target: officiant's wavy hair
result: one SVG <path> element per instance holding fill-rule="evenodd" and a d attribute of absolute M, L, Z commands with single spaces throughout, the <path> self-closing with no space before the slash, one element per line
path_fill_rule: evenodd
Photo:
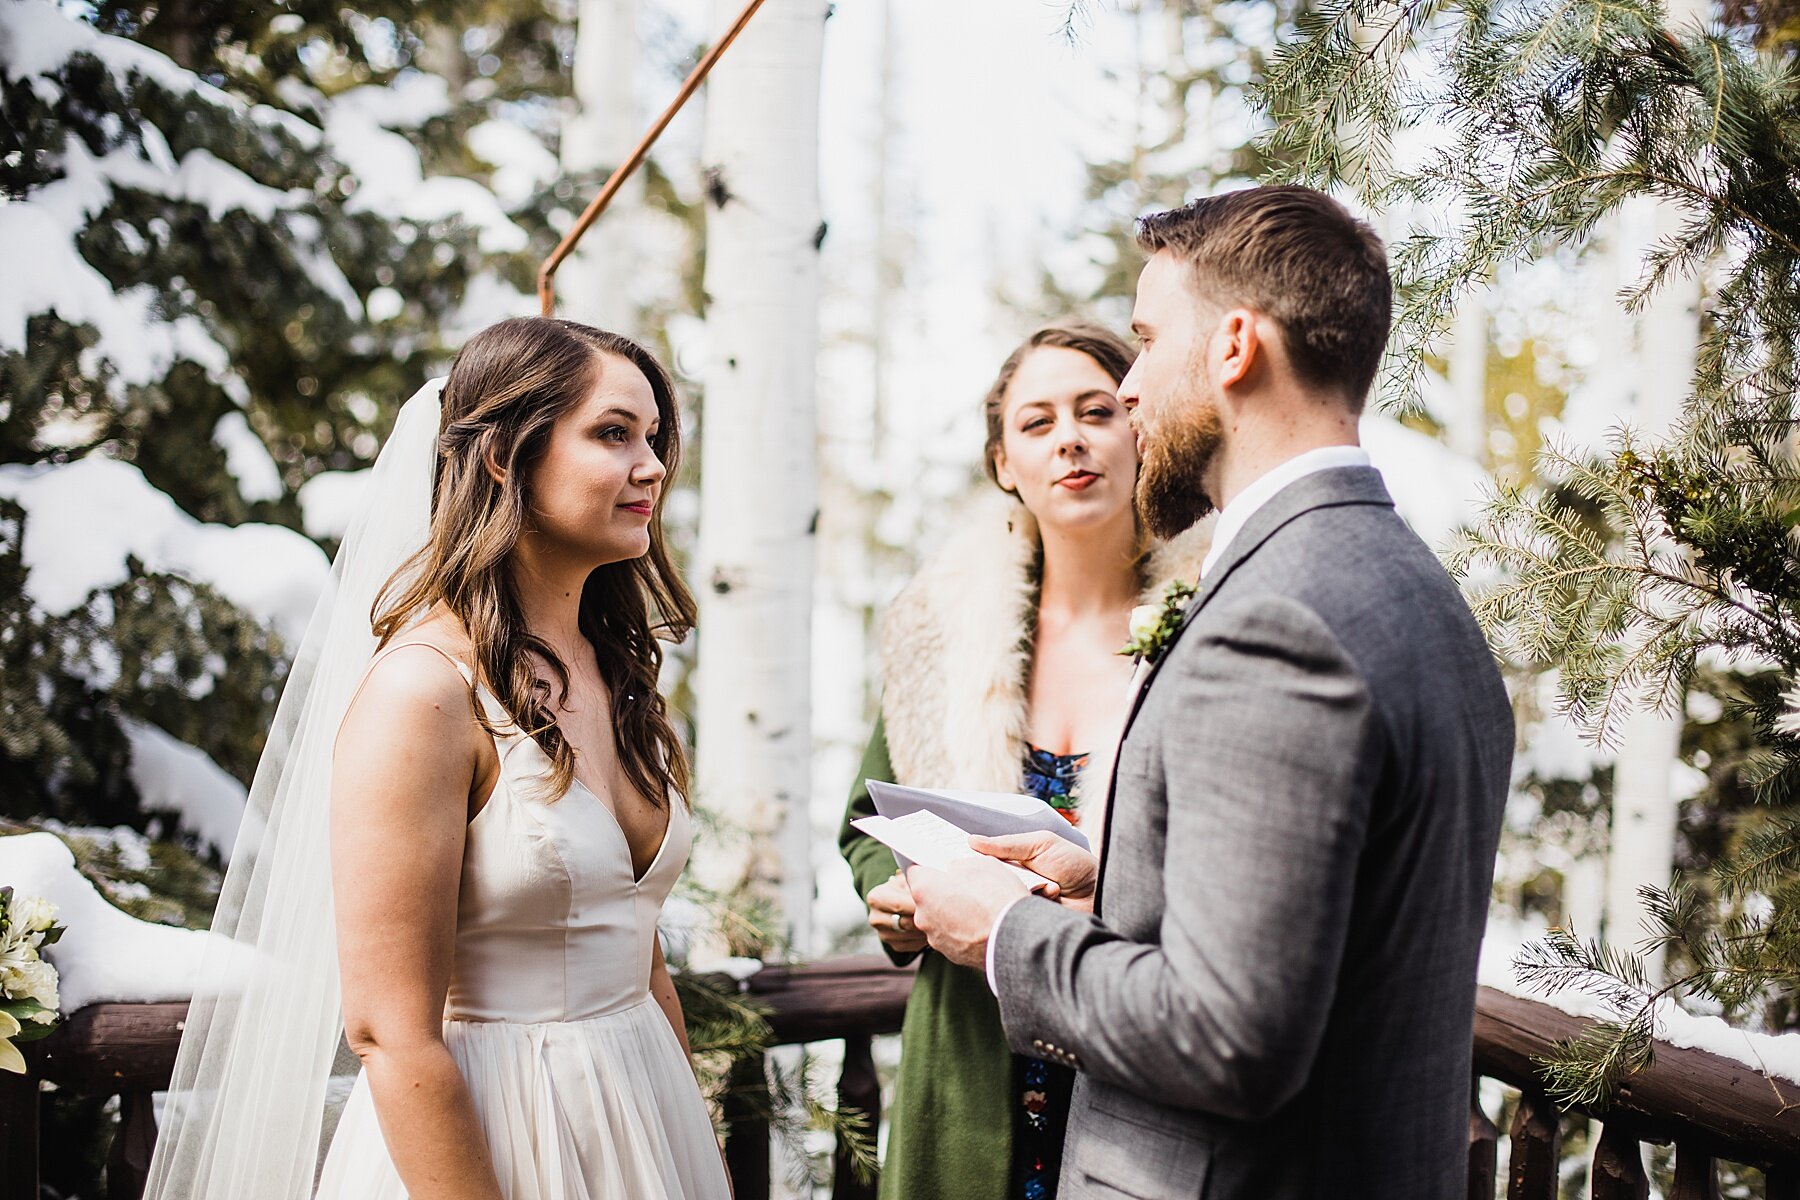
<path fill-rule="evenodd" d="M 1243 303 L 1279 323 L 1289 357 L 1301 379 L 1320 388 L 1343 389 L 1354 411 L 1360 411 L 1375 380 L 1391 326 L 1393 293 L 1385 248 L 1372 228 L 1324 193 L 1301 186 L 1285 185 L 1252 188 L 1198 199 L 1179 208 L 1143 217 L 1137 227 L 1137 243 L 1149 255 L 1166 249 L 1191 267 L 1193 287 L 1204 302 L 1227 308 Z"/>
<path fill-rule="evenodd" d="M 560 796 L 574 780 L 574 752 L 553 716 L 551 684 L 539 678 L 528 651 L 544 659 L 565 695 L 571 680 L 566 666 L 551 646 L 530 632 L 505 564 L 528 526 L 530 506 L 526 480 L 547 450 L 553 425 L 590 393 L 607 358 L 628 362 L 647 378 L 659 413 L 659 431 L 650 443 L 672 482 L 680 464 L 680 419 L 672 379 L 648 349 L 625 337 L 568 320 L 519 317 L 475 334 L 458 355 L 444 384 L 429 543 L 391 578 L 373 605 L 373 629 L 383 646 L 439 601 L 465 625 L 480 674 L 515 721 L 537 741 L 553 764 L 552 785 Z M 695 606 L 670 557 L 661 521 L 670 488 L 658 493 L 646 555 L 597 567 L 584 582 L 578 627 L 592 646 L 610 696 L 613 732 L 621 765 L 640 794 L 663 806 L 687 794 L 688 760 L 658 689 L 663 640 L 681 641 L 695 624 Z M 489 460 L 504 470 L 502 483 L 486 468 Z M 477 704 L 476 717 L 490 732 L 494 728 Z"/>

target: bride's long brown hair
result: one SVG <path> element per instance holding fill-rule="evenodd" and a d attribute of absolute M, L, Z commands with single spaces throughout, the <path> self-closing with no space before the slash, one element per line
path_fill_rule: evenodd
<path fill-rule="evenodd" d="M 383 646 L 439 602 L 461 622 L 469 637 L 477 670 L 514 720 L 536 740 L 553 764 L 552 787 L 561 796 L 574 780 L 574 754 L 551 709 L 552 687 L 533 666 L 532 652 L 545 661 L 564 695 L 571 681 L 565 663 L 525 622 L 506 560 L 530 525 L 530 500 L 525 481 L 546 450 L 553 424 L 590 394 L 605 356 L 626 360 L 644 374 L 654 395 L 660 422 L 652 446 L 672 482 L 679 466 L 680 419 L 671 376 L 646 348 L 620 335 L 558 318 L 519 318 L 499 323 L 473 336 L 458 355 L 445 383 L 428 543 L 389 579 L 374 603 L 371 627 Z M 695 624 L 695 603 L 671 562 L 661 522 L 669 487 L 657 495 L 646 555 L 596 567 L 586 579 L 579 606 L 579 628 L 590 644 L 610 696 L 612 726 L 621 765 L 641 794 L 663 807 L 676 795 L 685 800 L 689 776 L 688 759 L 657 687 L 663 652 L 659 639 L 681 641 Z M 494 728 L 478 704 L 476 718 L 492 732 Z M 488 463 L 501 467 L 505 482 L 496 482 Z"/>

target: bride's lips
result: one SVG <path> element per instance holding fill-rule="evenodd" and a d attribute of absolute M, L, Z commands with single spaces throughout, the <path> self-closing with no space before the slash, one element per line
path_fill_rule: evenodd
<path fill-rule="evenodd" d="M 1084 470 L 1076 470 L 1064 476 L 1055 482 L 1057 486 L 1073 491 L 1081 491 L 1086 489 L 1102 478 L 1098 474 Z"/>
<path fill-rule="evenodd" d="M 627 511 L 641 516 L 648 517 L 652 515 L 654 510 L 654 502 L 648 499 L 618 506 Z"/>

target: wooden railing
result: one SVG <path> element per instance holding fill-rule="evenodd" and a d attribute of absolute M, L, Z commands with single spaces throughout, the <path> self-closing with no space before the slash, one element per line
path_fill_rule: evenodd
<path fill-rule="evenodd" d="M 0 1200 L 39 1200 L 38 1172 L 40 1080 L 79 1097 L 120 1097 L 119 1122 L 107 1161 L 106 1175 L 108 1200 L 141 1197 L 156 1133 L 152 1095 L 168 1086 L 188 1005 L 182 1002 L 150 1004 L 100 1004 L 81 1009 L 50 1037 L 23 1047 L 31 1073 L 23 1076 L 0 1072 Z"/>
<path fill-rule="evenodd" d="M 1718 1196 L 1717 1163 L 1730 1162 L 1763 1170 L 1767 1200 L 1800 1200 L 1800 1085 L 1771 1080 L 1750 1066 L 1701 1051 L 1659 1044 L 1653 1065 L 1628 1079 L 1611 1105 L 1582 1115 L 1602 1122 L 1589 1177 L 1594 1200 L 1645 1200 L 1650 1192 L 1640 1149 L 1645 1142 L 1675 1146 L 1675 1176 L 1666 1200 L 1708 1200 Z M 97 1005 L 77 1012 L 55 1036 L 28 1047 L 33 1077 L 0 1074 L 0 1200 L 36 1200 L 39 1079 L 79 1096 L 120 1096 L 120 1126 L 108 1160 L 108 1195 L 114 1200 L 139 1197 L 156 1133 L 150 1097 L 170 1080 L 185 1004 Z M 1478 1000 L 1473 1052 L 1474 1082 L 1491 1077 L 1519 1091 L 1512 1108 L 1506 1178 L 1499 1179 L 1501 1131 L 1476 1097 L 1470 1112 L 1468 1200 L 1494 1200 L 1503 1181 L 1506 1200 L 1554 1200 L 1559 1194 L 1563 1114 L 1546 1097 L 1534 1059 L 1581 1030 L 1585 1021 L 1540 1003 L 1482 988 Z M 870 1130 L 880 1126 L 880 1091 L 871 1051 L 872 1037 L 899 1030 L 912 975 L 873 956 L 762 970 L 744 988 L 768 1007 L 777 1044 L 844 1042 L 838 1105 L 865 1113 Z M 732 1129 L 725 1148 L 738 1200 L 760 1200 L 770 1192 L 770 1138 L 756 1098 L 764 1083 L 764 1063 L 754 1059 L 745 1061 L 725 1098 Z M 835 1198 L 859 1200 L 874 1195 L 873 1183 L 858 1179 L 841 1153 L 835 1165 Z"/>
<path fill-rule="evenodd" d="M 1652 1065 L 1625 1080 L 1609 1106 L 1574 1111 L 1604 1123 L 1595 1145 L 1589 1176 L 1593 1200 L 1644 1200 L 1650 1192 L 1641 1154 L 1643 1142 L 1675 1146 L 1675 1177 L 1665 1200 L 1717 1200 L 1719 1161 L 1760 1168 L 1766 1175 L 1766 1200 L 1800 1200 L 1800 1084 L 1771 1079 L 1748 1065 L 1705 1052 L 1658 1043 Z M 1509 1128 L 1511 1146 L 1506 1180 L 1508 1200 L 1555 1200 L 1562 1154 L 1562 1114 L 1544 1093 L 1542 1078 L 1532 1059 L 1546 1055 L 1555 1043 L 1575 1037 L 1589 1022 L 1551 1007 L 1483 987 L 1478 997 L 1474 1042 L 1475 1079 L 1493 1078 L 1520 1090 Z M 1470 1111 L 1470 1199 L 1494 1200 L 1499 1131 L 1477 1095 Z"/>

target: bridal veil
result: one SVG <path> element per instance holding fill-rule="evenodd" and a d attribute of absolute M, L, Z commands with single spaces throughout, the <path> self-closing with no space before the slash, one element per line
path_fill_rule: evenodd
<path fill-rule="evenodd" d="M 440 418 L 441 380 L 431 381 L 405 404 L 371 472 L 362 508 L 348 530 L 292 666 L 253 783 L 182 1037 L 146 1194 L 149 1200 L 304 1200 L 313 1192 L 329 1078 L 341 1039 L 342 1020 L 329 868 L 329 791 L 335 734 L 376 647 L 369 621 L 374 600 L 387 580 L 427 540 Z"/>

